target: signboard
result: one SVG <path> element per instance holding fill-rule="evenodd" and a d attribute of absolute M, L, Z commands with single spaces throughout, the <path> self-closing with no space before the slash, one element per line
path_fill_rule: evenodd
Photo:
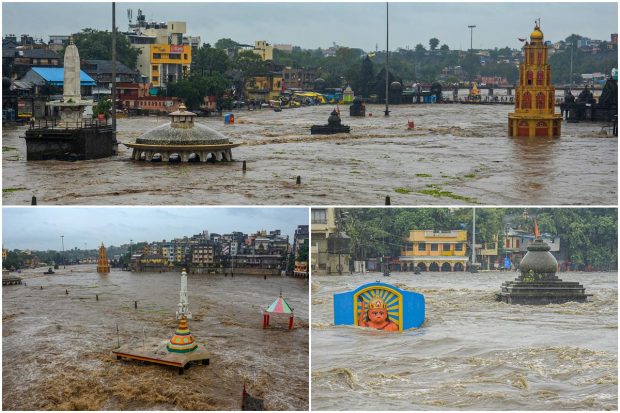
<path fill-rule="evenodd" d="M 184 49 L 185 48 L 181 45 L 170 45 L 170 53 L 173 54 L 179 54 L 183 53 Z"/>

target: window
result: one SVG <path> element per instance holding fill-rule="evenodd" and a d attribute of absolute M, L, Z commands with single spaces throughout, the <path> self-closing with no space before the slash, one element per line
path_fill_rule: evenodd
<path fill-rule="evenodd" d="M 325 224 L 327 223 L 327 219 L 326 214 L 327 213 L 326 209 L 312 209 L 312 217 L 311 219 L 312 223 L 317 224 Z"/>
<path fill-rule="evenodd" d="M 188 55 L 186 54 L 182 55 L 185 57 L 183 57 L 185 61 L 186 60 L 188 59 Z"/>
<path fill-rule="evenodd" d="M 157 76 L 153 76 L 152 79 L 154 82 L 158 82 L 159 81 L 159 77 Z"/>
<path fill-rule="evenodd" d="M 456 244 L 455 245 L 455 251 L 462 251 L 463 249 L 463 245 L 462 243 L 458 243 Z"/>
<path fill-rule="evenodd" d="M 422 242 L 421 241 L 418 245 L 418 251 L 426 251 L 426 243 Z"/>
<path fill-rule="evenodd" d="M 154 53 L 153 55 L 153 59 L 161 59 L 161 54 L 159 53 Z"/>
<path fill-rule="evenodd" d="M 153 65 L 152 67 L 152 71 L 155 72 L 159 71 L 158 70 L 158 65 Z"/>
<path fill-rule="evenodd" d="M 520 240 L 518 239 L 516 239 L 516 248 L 519 248 L 520 246 Z"/>
<path fill-rule="evenodd" d="M 431 251 L 438 251 L 438 244 L 434 243 L 432 243 L 431 246 Z"/>
<path fill-rule="evenodd" d="M 451 251 L 451 245 L 447 243 L 444 243 L 443 246 L 443 251 Z"/>

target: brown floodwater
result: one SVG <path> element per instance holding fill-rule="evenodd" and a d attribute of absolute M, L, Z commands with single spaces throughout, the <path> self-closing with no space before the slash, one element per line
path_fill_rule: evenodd
<path fill-rule="evenodd" d="M 567 281 L 580 281 L 593 296 L 587 304 L 575 302 L 542 306 L 512 305 L 495 301 L 494 296 L 503 282 L 517 277 L 516 272 L 448 273 L 426 273 L 395 273 L 386 281 L 401 288 L 425 294 L 426 320 L 421 328 L 398 333 L 391 333 L 350 326 L 333 326 L 333 294 L 352 289 L 367 282 L 387 280 L 378 273 L 352 276 L 312 276 L 312 374 L 312 410 L 360 410 L 375 411 L 398 410 L 618 410 L 618 273 L 560 273 L 560 278 Z"/>
<path fill-rule="evenodd" d="M 616 205 L 618 195 L 617 138 L 610 138 L 600 123 L 563 123 L 561 138 L 555 140 L 507 138 L 507 114 L 514 109 L 509 105 L 455 105 L 409 105 L 391 106 L 391 117 L 384 118 L 382 105 L 369 105 L 367 111 L 373 117 L 351 118 L 343 106 L 343 123 L 351 126 L 351 133 L 328 136 L 310 136 L 312 124 L 326 124 L 332 106 L 306 107 L 275 112 L 269 109 L 236 112 L 235 125 L 224 125 L 222 118 L 199 118 L 200 122 L 228 135 L 234 142 L 246 144 L 232 150 L 236 162 L 216 164 L 153 164 L 131 161 L 129 149 L 120 144 L 118 156 L 97 160 L 74 162 L 49 161 L 27 162 L 23 127 L 3 130 L 3 202 L 7 205 L 27 205 L 35 194 L 40 204 L 142 205 L 147 204 L 213 204 L 382 205 L 389 194 L 393 204 L 408 205 L 432 204 L 555 205 Z M 141 134 L 167 121 L 164 117 L 118 119 L 118 140 L 132 143 Z M 414 120 L 415 130 L 407 130 L 407 120 Z M 243 174 L 241 163 L 247 160 L 247 172 Z M 296 185 L 296 176 L 301 176 L 301 185 Z"/>
<path fill-rule="evenodd" d="M 55 275 L 43 275 L 44 269 L 29 270 L 21 274 L 27 285 L 3 286 L 2 408 L 8 410 L 240 410 L 243 382 L 254 397 L 264 398 L 268 410 L 307 410 L 309 406 L 308 281 L 285 277 L 262 278 L 238 275 L 233 277 L 188 275 L 189 302 L 194 318 L 188 325 L 198 342 L 206 347 L 211 357 L 209 366 L 195 365 L 180 376 L 176 369 L 133 361 L 117 361 L 110 351 L 117 346 L 116 325 L 120 332 L 120 343 L 142 343 L 143 337 L 165 340 L 172 336 L 176 327 L 175 312 L 179 299 L 180 273 L 133 273 L 114 270 L 107 276 L 97 274 L 93 265 L 79 265 L 57 270 Z M 276 321 L 276 327 L 262 329 L 262 311 L 277 298 L 280 290 L 296 313 L 295 329 L 288 331 L 288 320 Z M 138 310 L 134 309 L 134 301 L 138 301 Z"/>

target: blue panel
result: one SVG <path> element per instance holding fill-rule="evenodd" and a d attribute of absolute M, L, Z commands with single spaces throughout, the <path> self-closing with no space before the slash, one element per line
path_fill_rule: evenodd
<path fill-rule="evenodd" d="M 424 323 L 425 315 L 425 304 L 424 295 L 409 291 L 403 290 L 386 283 L 377 282 L 365 284 L 352 291 L 334 294 L 334 325 L 353 325 L 354 321 L 354 296 L 360 291 L 372 287 L 386 287 L 397 291 L 402 294 L 403 298 L 402 307 L 403 305 L 403 321 L 402 319 L 403 330 L 414 328 L 418 328 Z"/>

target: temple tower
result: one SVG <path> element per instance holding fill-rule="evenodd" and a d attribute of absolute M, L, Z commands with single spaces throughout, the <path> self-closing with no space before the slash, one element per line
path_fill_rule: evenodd
<path fill-rule="evenodd" d="M 97 272 L 106 274 L 110 272 L 110 267 L 109 262 L 107 258 L 106 250 L 102 241 L 102 243 L 99 249 L 99 254 L 97 268 Z"/>
<path fill-rule="evenodd" d="M 544 37 L 540 27 L 540 22 L 537 22 L 533 31 L 530 36 L 530 43 L 526 42 L 524 49 L 524 61 L 519 67 L 519 84 L 515 91 L 515 112 L 508 115 L 508 137 L 560 137 L 562 116 L 555 113 L 555 89 L 551 84 L 551 73 L 549 64 L 547 63 L 548 51 L 543 41 Z"/>

